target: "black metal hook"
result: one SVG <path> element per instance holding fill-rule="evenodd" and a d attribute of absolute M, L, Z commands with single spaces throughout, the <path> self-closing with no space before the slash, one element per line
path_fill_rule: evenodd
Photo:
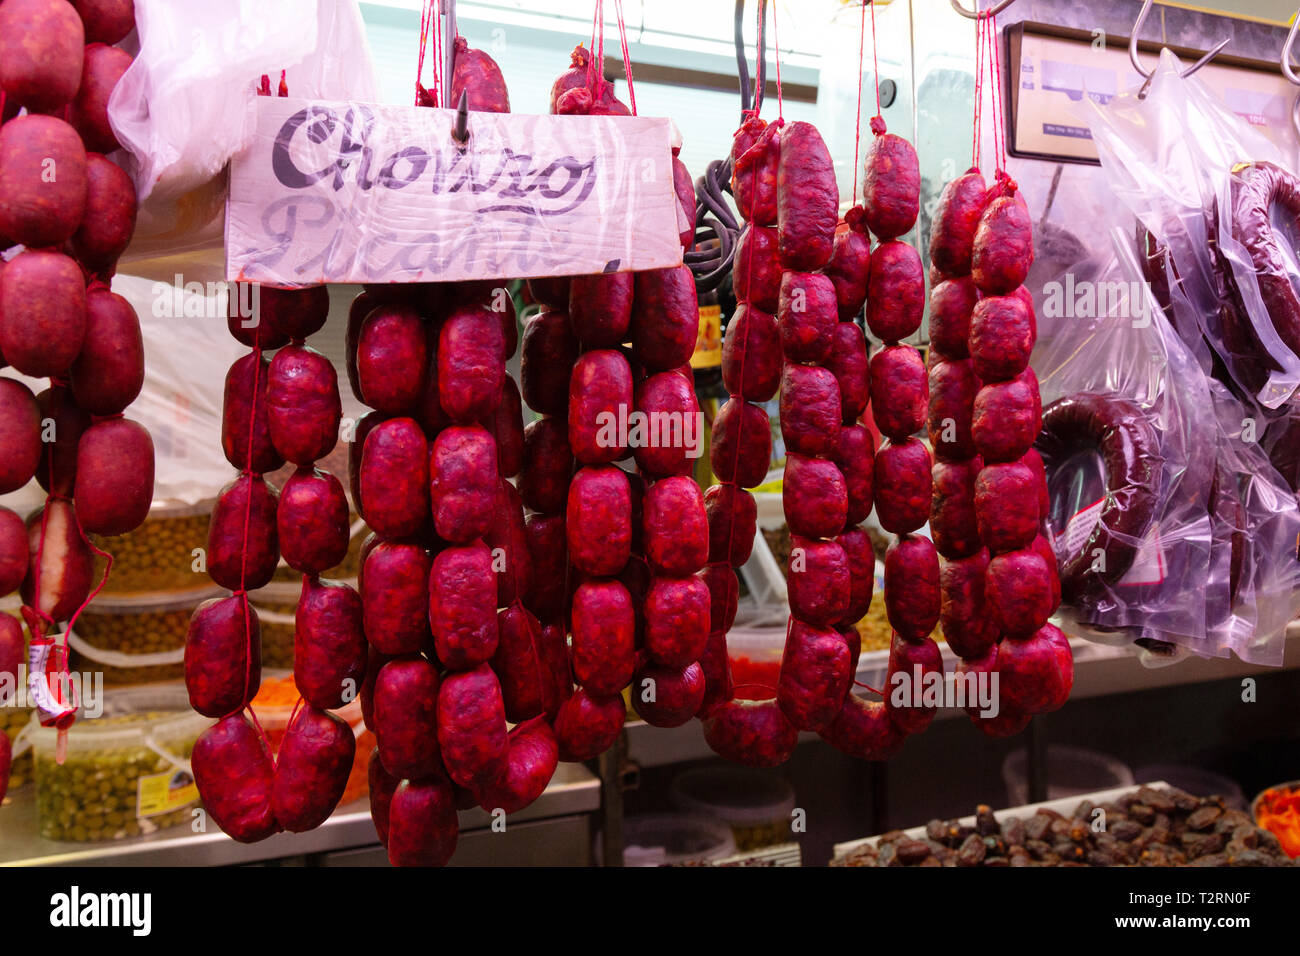
<path fill-rule="evenodd" d="M 463 90 L 456 109 L 456 116 L 452 134 L 453 139 L 461 149 L 467 148 L 469 140 L 468 119 L 468 90 Z"/>

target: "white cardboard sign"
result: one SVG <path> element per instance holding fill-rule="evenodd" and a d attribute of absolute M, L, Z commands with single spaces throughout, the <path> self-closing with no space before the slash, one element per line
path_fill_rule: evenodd
<path fill-rule="evenodd" d="M 670 267 L 682 263 L 670 146 L 670 121 L 660 118 L 517 115 L 470 112 L 468 144 L 463 150 L 453 141 L 454 110 L 255 96 L 256 133 L 250 146 L 232 158 L 225 238 L 227 278 L 283 286 L 322 283 L 449 281 L 583 274 Z"/>

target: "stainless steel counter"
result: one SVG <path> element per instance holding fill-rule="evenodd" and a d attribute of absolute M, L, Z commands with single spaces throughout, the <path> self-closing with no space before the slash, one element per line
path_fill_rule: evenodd
<path fill-rule="evenodd" d="M 256 844 L 239 844 L 207 821 L 207 832 L 195 833 L 184 825 L 141 837 L 107 843 L 69 843 L 43 839 L 38 835 L 34 784 L 12 795 L 0 810 L 0 865 L 153 866 L 213 866 L 245 864 L 364 848 L 379 849 L 367 799 L 358 800 L 340 808 L 318 829 L 301 834 L 283 833 Z M 506 838 L 514 825 L 527 824 L 520 832 L 536 831 L 536 823 L 554 818 L 570 818 L 595 812 L 600 806 L 600 781 L 582 765 L 562 763 L 544 794 L 530 806 L 506 819 Z M 462 833 L 489 832 L 490 817 L 477 808 L 459 814 Z M 507 839 L 494 840 L 498 864 L 512 863 Z M 373 855 L 375 863 L 382 859 L 382 851 Z"/>

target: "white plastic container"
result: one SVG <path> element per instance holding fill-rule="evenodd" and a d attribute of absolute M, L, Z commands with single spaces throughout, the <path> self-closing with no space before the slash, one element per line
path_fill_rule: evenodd
<path fill-rule="evenodd" d="M 1127 765 L 1112 756 L 1095 751 L 1062 745 L 1049 745 L 1047 749 L 1047 800 L 1056 800 L 1135 784 L 1133 772 Z M 1019 749 L 1008 754 L 1003 763 L 1002 774 L 1008 795 L 1009 806 L 1020 806 L 1027 803 L 1029 790 L 1026 770 L 1027 750 Z"/>

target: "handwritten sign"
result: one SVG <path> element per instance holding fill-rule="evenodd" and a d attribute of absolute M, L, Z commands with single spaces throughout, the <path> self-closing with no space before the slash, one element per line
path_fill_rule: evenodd
<path fill-rule="evenodd" d="M 227 278 L 284 286 L 320 283 L 446 281 L 582 274 L 669 267 L 682 262 L 668 119 L 470 113 L 468 145 L 462 148 L 453 140 L 454 110 L 255 97 L 256 133 L 250 146 L 232 159 L 225 235 Z"/>

